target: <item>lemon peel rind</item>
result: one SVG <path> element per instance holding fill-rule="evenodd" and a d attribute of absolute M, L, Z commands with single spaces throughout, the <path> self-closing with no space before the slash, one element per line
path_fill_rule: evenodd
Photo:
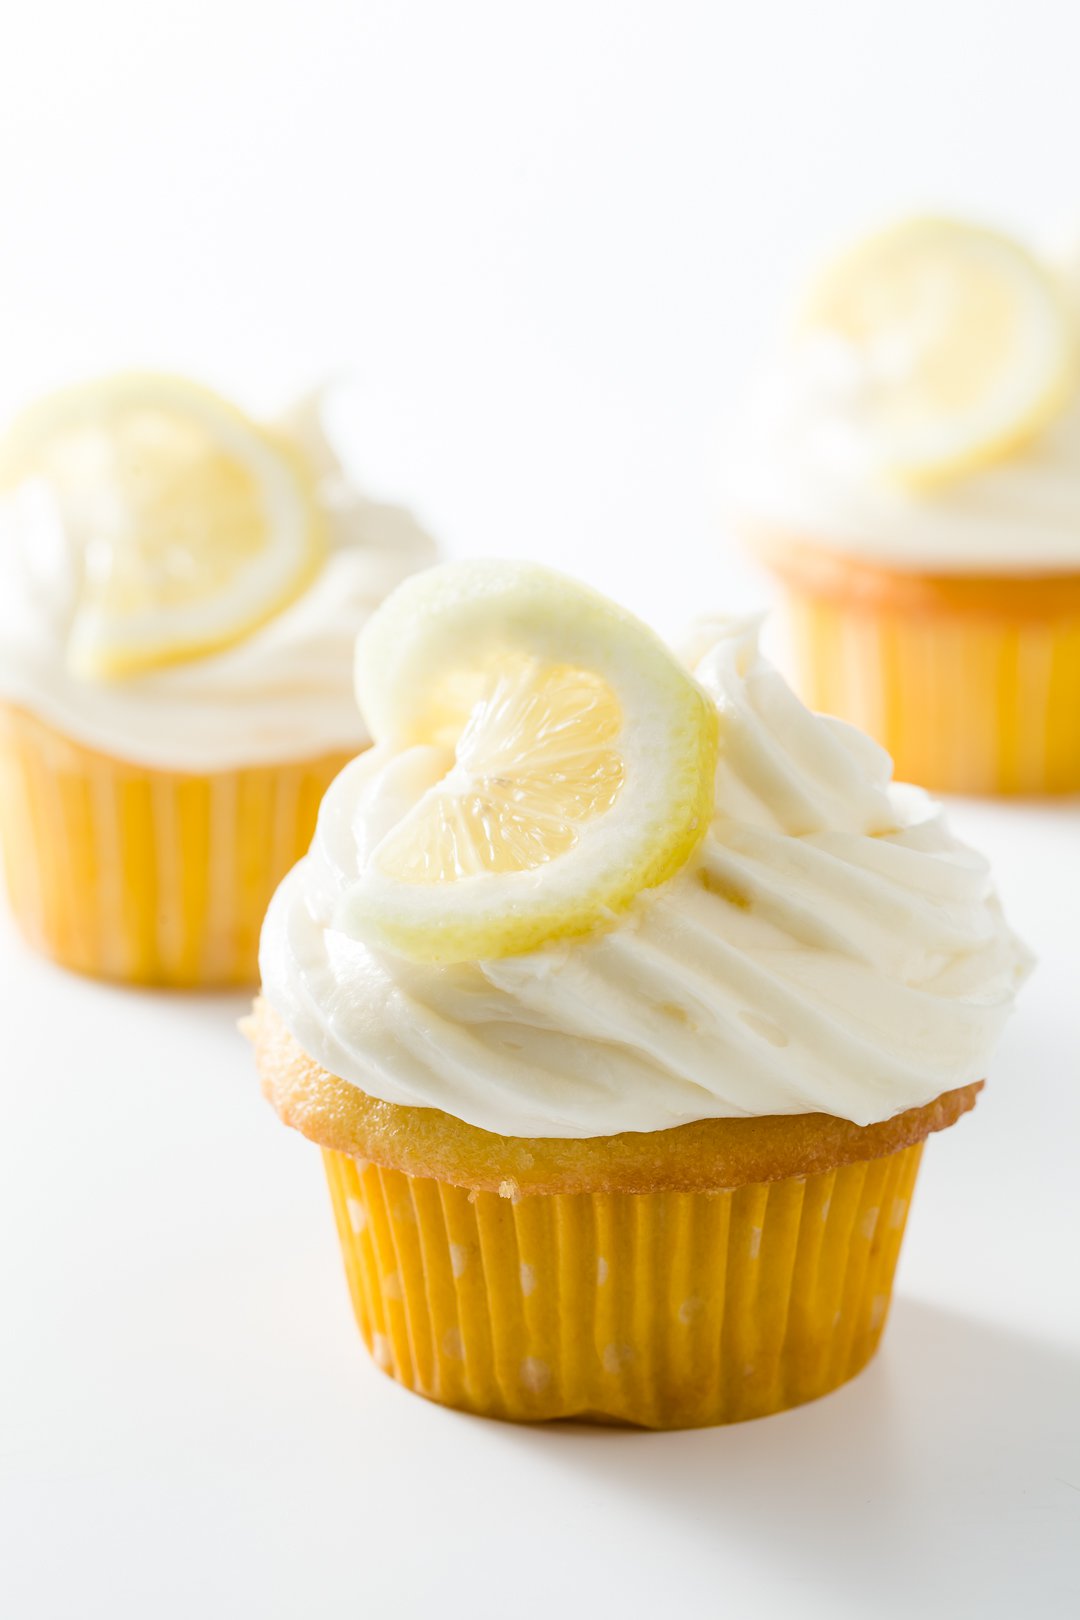
<path fill-rule="evenodd" d="M 447 966 L 462 962 L 522 955 L 549 945 L 589 936 L 617 923 L 643 894 L 671 879 L 688 864 L 708 829 L 712 806 L 711 780 L 718 752 L 719 718 L 714 708 L 705 725 L 709 741 L 697 754 L 697 766 L 709 786 L 700 792 L 693 811 L 685 818 L 680 837 L 649 858 L 623 868 L 602 892 L 594 880 L 587 903 L 582 903 L 576 885 L 577 851 L 558 857 L 560 882 L 552 882 L 555 862 L 520 873 L 462 878 L 455 885 L 455 915 L 451 918 L 440 917 L 428 901 L 435 885 L 409 885 L 419 903 L 402 905 L 401 885 L 384 884 L 376 874 L 345 899 L 335 924 L 414 961 Z M 540 880 L 548 890 L 546 906 L 530 903 L 530 892 Z M 484 897 L 497 880 L 501 895 L 492 907 L 484 905 Z M 516 915 L 506 916 L 507 900 L 520 907 Z"/>
<path fill-rule="evenodd" d="M 296 546 L 272 548 L 247 568 L 256 578 L 256 607 L 230 613 L 214 611 L 214 604 L 199 603 L 190 613 L 198 628 L 177 631 L 178 615 L 163 610 L 155 617 L 140 616 L 145 628 L 137 634 L 92 607 L 76 610 L 66 655 L 72 673 L 89 680 L 122 680 L 227 650 L 263 628 L 308 588 L 323 566 L 328 545 L 325 523 L 316 500 L 313 475 L 300 452 L 274 432 L 253 422 L 238 408 L 199 383 L 153 371 L 132 371 L 73 385 L 33 403 L 13 421 L 0 448 L 0 491 L 25 480 L 36 453 L 58 431 L 140 403 L 169 408 L 216 432 L 227 450 L 255 473 L 260 490 L 275 497 L 266 513 L 267 529 L 283 519 L 301 534 Z"/>
<path fill-rule="evenodd" d="M 618 743 L 625 765 L 624 783 L 613 807 L 584 829 L 577 847 L 539 866 L 513 873 L 471 875 L 446 884 L 402 883 L 379 869 L 378 848 L 338 910 L 337 926 L 416 961 L 445 965 L 524 954 L 548 944 L 586 936 L 625 915 L 640 894 L 672 878 L 691 858 L 711 821 L 720 719 L 713 702 L 651 630 L 592 590 L 536 564 L 446 564 L 406 582 L 375 614 L 357 644 L 357 677 L 369 726 L 379 747 L 405 747 L 427 740 L 430 727 L 439 725 L 438 674 L 463 641 L 478 661 L 497 656 L 500 645 L 588 669 L 608 680 L 631 723 L 621 726 Z"/>
<path fill-rule="evenodd" d="M 977 243 L 1025 278 L 1029 289 L 1039 288 L 1046 328 L 1046 348 L 1055 362 L 1046 368 L 1046 380 L 1012 411 L 997 429 L 984 430 L 983 436 L 962 449 L 953 448 L 936 457 L 883 457 L 880 470 L 884 479 L 915 494 L 929 492 L 994 465 L 1029 445 L 1063 412 L 1080 379 L 1080 332 L 1063 290 L 1049 270 L 1019 242 L 994 229 L 933 214 L 917 215 L 870 233 L 851 244 L 815 277 L 796 314 L 795 334 L 831 329 L 822 307 L 832 300 L 840 277 L 853 278 L 894 242 L 922 233 L 948 233 L 968 243 Z"/>

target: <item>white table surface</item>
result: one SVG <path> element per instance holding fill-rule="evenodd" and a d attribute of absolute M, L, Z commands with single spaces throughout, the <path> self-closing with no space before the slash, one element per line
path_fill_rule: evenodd
<path fill-rule="evenodd" d="M 657 1435 L 567 1427 L 530 1430 L 458 1416 L 401 1391 L 370 1365 L 352 1322 L 316 1150 L 280 1125 L 258 1095 L 251 1058 L 235 1027 L 245 1000 L 131 993 L 77 980 L 32 957 L 0 922 L 0 980 L 8 1048 L 0 1080 L 0 1614 L 13 1620 L 474 1616 L 730 1614 L 824 1616 L 1015 1616 L 1060 1620 L 1080 1614 L 1080 932 L 1080 807 L 1018 809 L 957 804 L 955 821 L 994 856 L 1013 917 L 1043 958 L 1011 1024 L 976 1114 L 930 1144 L 902 1258 L 896 1303 L 881 1356 L 855 1383 L 809 1408 L 732 1429 Z"/>

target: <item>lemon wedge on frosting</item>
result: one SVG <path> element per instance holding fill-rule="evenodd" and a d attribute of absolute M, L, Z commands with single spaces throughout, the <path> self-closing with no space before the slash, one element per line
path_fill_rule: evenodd
<path fill-rule="evenodd" d="M 671 877 L 690 857 L 711 819 L 718 740 L 718 711 L 661 640 L 636 619 L 587 587 L 537 565 L 509 562 L 447 564 L 412 577 L 387 598 L 362 631 L 357 645 L 357 682 L 369 728 L 382 751 L 415 750 L 424 767 L 419 794 L 369 852 L 359 879 L 344 898 L 340 926 L 413 959 L 438 963 L 504 957 L 589 931 L 629 906 L 638 893 Z"/>
<path fill-rule="evenodd" d="M 1074 383 L 1074 335 L 1069 311 L 1051 276 L 1018 244 L 989 230 L 940 218 L 915 218 L 861 242 L 831 266 L 819 279 L 801 311 L 800 337 L 834 336 L 856 356 L 860 381 L 857 412 L 873 460 L 882 472 L 914 485 L 935 483 L 989 464 L 1028 441 L 1062 408 Z"/>
<path fill-rule="evenodd" d="M 0 452 L 0 486 L 39 487 L 70 544 L 80 580 L 67 649 L 69 666 L 80 675 L 101 679 L 122 677 L 225 648 L 256 629 L 295 598 L 311 580 L 322 556 L 322 529 L 307 470 L 290 450 L 210 391 L 177 377 L 133 373 L 76 386 L 40 401 L 15 421 Z"/>

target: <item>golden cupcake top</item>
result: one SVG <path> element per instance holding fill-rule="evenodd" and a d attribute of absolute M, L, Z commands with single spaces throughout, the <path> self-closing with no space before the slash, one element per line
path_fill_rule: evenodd
<path fill-rule="evenodd" d="M 807 711 L 759 651 L 755 624 L 721 619 L 698 627 L 685 665 L 641 623 L 579 584 L 532 564 L 450 564 L 405 583 L 374 616 L 358 641 L 358 685 L 376 746 L 345 769 L 327 793 L 310 853 L 278 890 L 263 930 L 260 967 L 268 1008 L 318 1070 L 382 1102 L 437 1111 L 498 1136 L 572 1139 L 661 1130 L 701 1120 L 820 1112 L 869 1126 L 979 1081 L 1030 959 L 1004 921 L 986 862 L 953 838 L 938 807 L 917 789 L 892 784 L 888 755 L 855 729 Z"/>

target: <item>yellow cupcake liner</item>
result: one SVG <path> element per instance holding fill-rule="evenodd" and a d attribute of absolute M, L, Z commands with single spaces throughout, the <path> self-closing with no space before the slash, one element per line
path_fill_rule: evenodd
<path fill-rule="evenodd" d="M 570 1418 L 664 1428 L 712 1425 L 768 1415 L 819 1397 L 854 1376 L 873 1355 L 884 1327 L 900 1245 L 922 1150 L 921 1143 L 890 1155 L 823 1173 L 713 1193 L 553 1194 L 511 1199 L 377 1167 L 328 1150 L 324 1157 L 353 1305 L 361 1333 L 377 1365 L 407 1387 L 441 1404 L 518 1422 Z"/>
<path fill-rule="evenodd" d="M 198 987 L 248 985 L 256 982 L 259 932 L 267 905 L 278 882 L 308 848 L 323 793 L 348 757 L 342 753 L 294 763 L 195 775 L 145 768 L 90 751 L 21 710 L 0 706 L 0 837 L 12 909 L 27 941 L 65 966 L 89 974 L 130 983 Z"/>
<path fill-rule="evenodd" d="M 893 756 L 897 777 L 941 792 L 1031 795 L 1080 791 L 1080 612 L 1010 618 L 1006 607 L 1001 613 L 925 612 L 874 602 L 852 602 L 790 590 L 784 604 L 795 661 L 793 676 L 799 694 L 812 708 L 840 716 L 873 735 Z"/>

